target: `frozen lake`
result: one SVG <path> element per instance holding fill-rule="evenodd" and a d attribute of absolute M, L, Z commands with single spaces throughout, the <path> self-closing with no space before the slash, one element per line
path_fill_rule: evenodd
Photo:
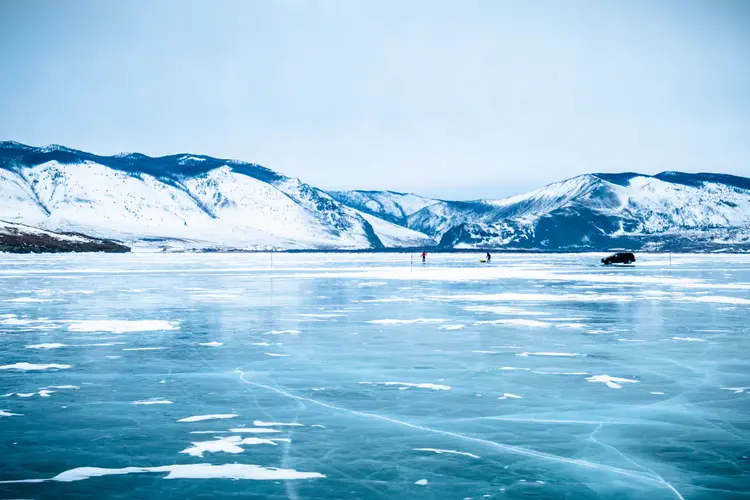
<path fill-rule="evenodd" d="M 427 263 L 410 265 L 409 254 L 275 254 L 192 254 L 0 256 L 0 498 L 289 498 L 293 499 L 378 498 L 711 499 L 750 499 L 750 256 L 672 255 L 641 255 L 633 267 L 605 268 L 597 264 L 601 255 L 494 255 L 492 265 L 479 264 L 480 255 L 429 255 Z"/>

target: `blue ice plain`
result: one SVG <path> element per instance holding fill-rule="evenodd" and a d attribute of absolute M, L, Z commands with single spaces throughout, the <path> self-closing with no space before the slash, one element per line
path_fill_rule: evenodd
<path fill-rule="evenodd" d="M 476 255 L 429 255 L 427 265 L 410 263 L 409 254 L 320 254 L 119 255 L 4 256 L 0 269 L 0 453 L 3 458 L 0 496 L 10 498 L 90 498 L 92 490 L 107 498 L 352 498 L 613 498 L 674 499 L 747 498 L 750 487 L 750 341 L 750 257 L 730 255 L 695 256 L 642 255 L 634 267 L 600 268 L 598 255 L 495 255 L 491 266 L 481 265 Z"/>

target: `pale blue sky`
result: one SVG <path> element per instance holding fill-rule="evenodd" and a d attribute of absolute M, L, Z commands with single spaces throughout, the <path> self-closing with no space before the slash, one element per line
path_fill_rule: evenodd
<path fill-rule="evenodd" d="M 103 154 L 136 151 L 152 155 L 192 152 L 253 161 L 324 188 L 393 189 L 455 199 L 503 197 L 588 171 L 716 171 L 750 176 L 750 1 L 707 0 L 423 1 L 78 1 L 1 0 L 0 9 L 0 137 L 37 145 L 55 143 Z"/>

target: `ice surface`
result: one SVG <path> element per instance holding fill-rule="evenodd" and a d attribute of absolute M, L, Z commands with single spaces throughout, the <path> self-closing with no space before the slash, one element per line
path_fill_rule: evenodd
<path fill-rule="evenodd" d="M 745 499 L 749 490 L 750 374 L 746 358 L 750 348 L 750 256 L 722 255 L 671 256 L 639 254 L 636 266 L 614 269 L 599 267 L 600 255 L 495 255 L 492 266 L 478 266 L 476 254 L 430 255 L 427 265 L 409 266 L 409 254 L 273 254 L 248 254 L 4 255 L 0 267 L 0 379 L 2 472 L 0 488 L 2 498 L 88 498 L 159 499 L 166 494 L 161 478 L 181 478 L 168 485 L 172 498 L 434 498 L 654 499 Z M 268 479 L 260 482 L 204 481 L 200 478 Z M 21 296 L 57 300 L 45 302 L 4 302 Z"/>

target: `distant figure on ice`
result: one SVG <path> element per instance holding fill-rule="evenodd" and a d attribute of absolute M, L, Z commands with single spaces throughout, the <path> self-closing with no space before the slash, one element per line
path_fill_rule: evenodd
<path fill-rule="evenodd" d="M 486 254 L 486 262 L 489 263 L 490 263 L 491 259 L 491 255 L 488 251 Z"/>
<path fill-rule="evenodd" d="M 424 250 L 421 255 L 422 264 L 423 263 L 425 263 L 426 259 L 426 253 Z"/>

